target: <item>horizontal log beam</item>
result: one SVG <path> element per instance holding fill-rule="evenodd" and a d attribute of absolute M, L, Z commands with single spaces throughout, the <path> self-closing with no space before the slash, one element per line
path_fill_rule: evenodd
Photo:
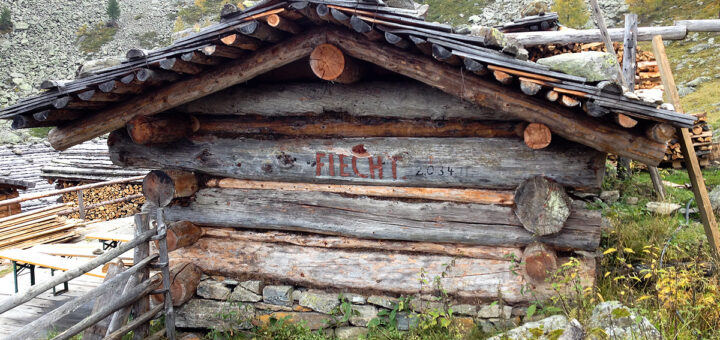
<path fill-rule="evenodd" d="M 550 31 L 527 32 L 517 33 L 506 33 L 506 37 L 511 37 L 515 39 L 521 44 L 525 46 L 532 46 L 550 44 L 558 44 L 581 43 L 602 42 L 603 38 L 599 29 L 593 29 L 589 30 L 572 30 Z M 637 41 L 651 41 L 653 36 L 657 35 L 661 35 L 664 40 L 682 40 L 687 36 L 688 28 L 685 26 L 676 26 L 646 27 L 639 27 Z M 622 41 L 624 37 L 624 28 L 615 28 L 613 29 L 608 29 L 609 36 L 612 41 Z"/>
<path fill-rule="evenodd" d="M 119 166 L 146 168 L 175 168 L 217 176 L 256 180 L 315 183 L 389 185 L 395 186 L 512 189 L 528 178 L 542 173 L 563 185 L 580 189 L 595 189 L 600 187 L 605 167 L 605 155 L 584 146 L 572 143 L 555 143 L 541 150 L 532 150 L 519 138 L 369 138 L 267 140 L 242 138 L 232 139 L 198 136 L 179 141 L 170 146 L 157 145 L 143 146 L 133 143 L 123 130 L 111 134 L 108 140 L 111 160 Z"/>
<path fill-rule="evenodd" d="M 433 293 L 436 288 L 432 285 L 417 284 L 419 275 L 423 273 L 429 282 L 439 281 L 444 291 L 451 296 L 469 301 L 502 301 L 509 304 L 525 303 L 535 299 L 535 295 L 525 290 L 527 280 L 513 269 L 517 265 L 512 261 L 468 258 L 416 253 L 406 253 L 369 250 L 364 251 L 308 247 L 276 243 L 244 241 L 203 237 L 194 246 L 171 253 L 171 260 L 191 260 L 207 274 L 241 278 L 250 277 L 267 281 L 280 281 L 311 288 L 327 288 L 385 294 L 410 295 Z M 581 261 L 579 270 L 584 278 L 595 269 Z"/>
<path fill-rule="evenodd" d="M 574 111 L 551 105 L 538 98 L 527 96 L 521 92 L 509 91 L 500 84 L 477 77 L 463 76 L 462 71 L 447 65 L 441 64 L 421 55 L 408 55 L 393 47 L 369 41 L 353 35 L 340 34 L 330 30 L 328 34 L 328 42 L 336 45 L 351 57 L 382 66 L 391 71 L 401 74 L 480 105 L 528 121 L 544 124 L 560 136 L 605 152 L 610 152 L 651 165 L 657 165 L 663 158 L 665 151 L 665 145 L 653 141 L 636 131 L 627 131 L 616 128 L 610 124 L 589 117 L 577 115 Z"/>
<path fill-rule="evenodd" d="M 456 120 L 431 121 L 427 120 L 385 119 L 366 117 L 353 118 L 349 117 L 340 118 L 336 115 L 324 115 L 311 119 L 304 117 L 266 118 L 254 116 L 197 116 L 199 123 L 197 134 L 227 137 L 252 136 L 261 137 L 274 136 L 297 137 L 317 137 L 321 138 L 334 137 L 342 138 L 361 137 L 475 137 L 492 138 L 517 137 L 521 135 L 525 124 L 520 122 Z"/>
<path fill-rule="evenodd" d="M 223 178 L 221 179 L 211 179 L 206 182 L 206 187 L 214 188 L 235 189 L 277 190 L 286 191 L 309 192 L 325 192 L 365 196 L 380 197 L 406 198 L 483 204 L 513 205 L 514 201 L 513 193 L 509 191 L 470 189 L 426 188 L 344 185 L 298 183 L 241 180 L 232 178 Z"/>
<path fill-rule="evenodd" d="M 367 249 L 404 252 L 409 253 L 420 253 L 495 260 L 509 261 L 522 258 L 522 250 L 517 247 L 501 247 L 477 246 L 462 244 L 448 244 L 424 242 L 411 242 L 376 240 L 309 234 L 302 234 L 273 231 L 260 232 L 240 230 L 229 228 L 203 228 L 203 236 L 231 240 L 257 242 L 290 244 L 305 247 L 327 248 L 357 250 Z"/>
<path fill-rule="evenodd" d="M 572 211 L 561 231 L 556 234 L 540 237 L 526 230 L 511 207 L 504 206 L 439 202 L 412 203 L 362 197 L 350 197 L 340 194 L 317 192 L 300 192 L 234 189 L 202 189 L 195 196 L 195 200 L 186 207 L 174 206 L 165 209 L 165 218 L 171 221 L 187 221 L 200 226 L 263 229 L 267 230 L 296 231 L 361 238 L 404 241 L 451 243 L 491 246 L 516 247 L 539 241 L 559 249 L 595 251 L 599 243 L 601 218 L 599 212 L 582 210 Z"/>
<path fill-rule="evenodd" d="M 258 51 L 248 58 L 240 60 L 228 62 L 225 67 L 210 70 L 202 74 L 188 78 L 152 92 L 121 103 L 64 127 L 56 127 L 49 133 L 48 138 L 53 147 L 58 150 L 64 150 L 74 145 L 120 128 L 137 115 L 153 115 L 219 91 L 236 84 L 245 82 L 259 75 L 279 67 L 308 56 L 315 47 L 325 41 L 326 35 L 323 30 L 316 30 L 295 37 L 271 47 Z"/>
<path fill-rule="evenodd" d="M 268 85 L 237 86 L 179 107 L 179 111 L 196 114 L 224 115 L 296 116 L 306 114 L 318 115 L 325 114 L 346 113 L 352 116 L 367 116 L 391 118 L 420 119 L 449 119 L 458 118 L 482 120 L 518 120 L 494 109 L 488 109 L 419 83 L 410 81 L 392 82 L 372 81 L 346 85 L 342 84 L 309 83 L 289 84 L 284 83 Z"/>

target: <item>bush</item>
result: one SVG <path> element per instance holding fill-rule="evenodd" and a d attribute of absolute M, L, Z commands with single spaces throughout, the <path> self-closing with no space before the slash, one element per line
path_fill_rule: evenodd
<path fill-rule="evenodd" d="M 5 7 L 3 7 L 1 12 L 0 13 L 0 31 L 7 31 L 11 29 L 12 28 L 11 13 L 9 9 Z"/>
<path fill-rule="evenodd" d="M 108 1 L 107 10 L 107 14 L 112 24 L 115 24 L 118 19 L 119 19 L 121 12 L 119 5 L 117 0 L 110 0 Z"/>
<path fill-rule="evenodd" d="M 583 0 L 556 0 L 552 8 L 552 10 L 558 13 L 560 23 L 566 26 L 574 28 L 581 28 L 585 26 L 589 19 L 588 8 Z"/>

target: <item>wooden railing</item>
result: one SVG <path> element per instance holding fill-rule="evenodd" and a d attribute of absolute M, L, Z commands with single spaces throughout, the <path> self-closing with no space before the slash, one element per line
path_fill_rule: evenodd
<path fill-rule="evenodd" d="M 79 212 L 80 218 L 84 220 L 87 210 L 93 209 L 104 206 L 128 201 L 142 197 L 141 194 L 130 195 L 89 205 L 85 205 L 83 197 L 83 190 L 91 189 L 118 184 L 122 184 L 132 182 L 142 181 L 145 176 L 138 176 L 121 179 L 101 182 L 83 185 L 62 189 L 26 195 L 12 199 L 0 201 L 0 207 L 32 200 L 65 194 L 66 193 L 78 192 L 77 198 L 79 207 L 59 212 L 59 215 L 66 215 Z"/>
<path fill-rule="evenodd" d="M 29 301 L 55 286 L 65 283 L 113 260 L 127 251 L 134 249 L 134 265 L 116 276 L 109 278 L 99 286 L 91 290 L 84 295 L 75 298 L 14 332 L 8 339 L 22 339 L 37 338 L 38 332 L 46 329 L 62 318 L 75 311 L 86 303 L 104 296 L 112 296 L 101 308 L 53 338 L 54 340 L 69 339 L 102 320 L 112 315 L 111 321 L 106 332 L 104 339 L 120 339 L 126 334 L 134 330 L 134 339 L 142 339 L 148 335 L 150 321 L 164 309 L 167 338 L 174 339 L 174 316 L 171 297 L 166 236 L 166 227 L 162 219 L 162 209 L 158 209 L 157 228 L 150 228 L 150 218 L 146 212 L 135 215 L 136 230 L 134 239 L 48 281 L 36 285 L 24 292 L 19 293 L 0 301 L 0 313 L 4 313 Z M 149 295 L 164 293 L 164 303 L 150 309 Z M 150 241 L 158 241 L 158 254 L 150 254 Z M 135 311 L 133 321 L 125 324 L 131 308 Z M 161 273 L 150 276 L 150 268 L 158 269 Z"/>

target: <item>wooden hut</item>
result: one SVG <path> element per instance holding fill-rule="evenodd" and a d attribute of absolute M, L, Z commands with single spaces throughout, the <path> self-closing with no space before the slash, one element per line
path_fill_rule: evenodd
<path fill-rule="evenodd" d="M 146 199 L 162 207 L 164 218 L 171 226 L 169 240 L 173 265 L 190 263 L 217 281 L 198 283 L 201 275 L 183 266 L 174 276 L 178 305 L 196 294 L 210 300 L 193 300 L 180 309 L 178 326 L 213 326 L 212 312 L 228 297 L 245 302 L 258 314 L 282 311 L 294 315 L 332 312 L 292 292 L 300 287 L 331 293 L 396 296 L 434 294 L 441 289 L 458 302 L 476 304 L 500 301 L 507 305 L 524 305 L 551 290 L 545 279 L 561 264 L 576 256 L 582 284 L 593 284 L 595 259 L 579 255 L 594 253 L 601 239 L 601 215 L 573 202 L 574 193 L 599 190 L 604 174 L 607 152 L 657 166 L 676 127 L 692 127 L 695 118 L 624 96 L 616 85 L 594 83 L 522 59 L 522 48 L 488 28 L 472 35 L 455 32 L 451 26 L 424 21 L 419 12 L 360 1 L 268 1 L 242 12 L 226 6 L 222 21 L 161 50 L 130 50 L 124 63 L 71 82 L 51 81 L 43 82 L 44 93 L 1 110 L 0 117 L 13 120 L 14 127 L 57 126 L 49 134 L 50 143 L 59 151 L 107 133 L 112 161 L 119 166 L 156 169 L 145 180 Z M 199 317 L 191 309 L 207 311 Z M 229 286 L 238 285 L 230 296 Z"/>

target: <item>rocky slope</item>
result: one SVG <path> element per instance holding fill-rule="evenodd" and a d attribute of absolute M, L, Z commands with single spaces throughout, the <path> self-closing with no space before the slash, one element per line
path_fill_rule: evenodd
<path fill-rule="evenodd" d="M 90 54 L 84 53 L 78 49 L 76 32 L 84 25 L 92 27 L 107 20 L 106 9 L 106 0 L 88 0 L 78 1 L 56 0 L 0 0 L 0 8 L 6 7 L 11 10 L 14 29 L 11 33 L 0 34 L 0 106 L 8 105 L 37 91 L 38 84 L 46 79 L 74 79 L 75 71 L 84 61 L 104 56 L 123 55 L 127 49 L 137 46 L 142 42 L 147 43 L 147 32 L 155 32 L 150 40 L 158 43 L 169 39 L 177 6 L 168 1 L 160 0 L 120 0 L 121 16 L 118 22 L 119 28 L 113 40 L 100 47 L 98 51 Z"/>

